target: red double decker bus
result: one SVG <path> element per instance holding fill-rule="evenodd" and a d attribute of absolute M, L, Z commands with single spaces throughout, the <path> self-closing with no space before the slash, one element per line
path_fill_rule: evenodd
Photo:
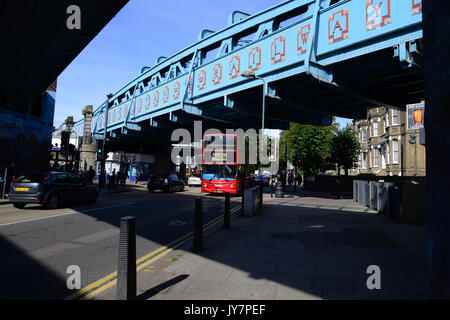
<path fill-rule="evenodd" d="M 222 193 L 239 194 L 245 183 L 240 175 L 238 160 L 238 137 L 234 134 L 206 134 L 204 138 L 202 149 L 202 192 L 213 193 Z"/>

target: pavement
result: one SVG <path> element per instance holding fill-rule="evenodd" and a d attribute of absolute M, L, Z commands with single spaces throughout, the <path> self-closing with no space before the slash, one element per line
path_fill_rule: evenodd
<path fill-rule="evenodd" d="M 380 299 L 425 299 L 426 268 L 425 263 L 425 227 L 399 224 L 364 207 L 349 199 L 338 199 L 331 194 L 302 192 L 277 199 L 265 193 L 263 209 L 256 216 L 250 217 L 235 216 L 228 231 L 218 226 L 204 235 L 204 249 L 200 254 L 192 253 L 192 242 L 149 260 L 137 275 L 137 299 L 160 300 L 288 300 L 353 299 L 363 300 Z M 374 265 L 380 268 L 380 289 L 368 289 L 368 267 Z M 116 299 L 116 285 L 111 285 L 94 299 Z"/>

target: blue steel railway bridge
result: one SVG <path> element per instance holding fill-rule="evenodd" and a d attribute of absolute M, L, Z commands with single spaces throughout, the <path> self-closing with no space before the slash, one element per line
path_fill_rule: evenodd
<path fill-rule="evenodd" d="M 94 110 L 91 127 L 94 137 L 103 137 L 105 126 L 108 132 L 110 148 L 132 152 L 135 148 L 169 142 L 172 130 L 179 127 L 192 129 L 195 120 L 202 120 L 203 129 L 214 128 L 223 130 L 227 128 L 261 128 L 262 98 L 266 99 L 265 128 L 288 129 L 291 122 L 319 125 L 330 125 L 334 116 L 357 119 L 365 117 L 366 107 L 387 106 L 404 110 L 406 104 L 418 102 L 424 99 L 424 79 L 422 49 L 422 0 L 289 0 L 253 15 L 235 11 L 228 15 L 228 25 L 220 31 L 203 30 L 199 33 L 197 42 L 169 57 L 160 56 L 153 67 L 144 67 L 136 78 L 130 81 L 107 101 Z M 74 124 L 74 130 L 82 137 L 84 125 L 83 120 Z M 249 79 L 242 76 L 245 70 L 252 70 L 258 77 Z"/>

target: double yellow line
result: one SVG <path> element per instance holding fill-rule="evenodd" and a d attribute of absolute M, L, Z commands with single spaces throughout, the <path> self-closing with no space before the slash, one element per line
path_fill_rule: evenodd
<path fill-rule="evenodd" d="M 75 299 L 88 300 L 93 298 L 104 291 L 117 284 L 117 270 L 104 277 L 88 285 L 67 297 L 63 300 L 73 300 Z M 165 246 L 163 246 L 136 260 L 137 272 L 141 270 L 162 257 L 168 254 L 192 239 L 193 232 L 189 232 L 189 233 L 171 242 Z M 223 216 L 219 216 L 203 226 L 203 231 L 206 231 L 213 227 L 223 220 Z M 240 205 L 231 211 L 231 215 L 235 215 L 240 209 Z"/>

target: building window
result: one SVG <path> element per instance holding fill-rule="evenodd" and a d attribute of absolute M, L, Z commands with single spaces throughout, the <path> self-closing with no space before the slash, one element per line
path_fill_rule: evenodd
<path fill-rule="evenodd" d="M 392 111 L 392 124 L 395 125 L 399 124 L 399 115 L 398 110 L 394 109 Z"/>
<path fill-rule="evenodd" d="M 378 155 L 379 151 L 376 147 L 373 151 L 373 159 L 374 167 L 378 167 Z"/>
<path fill-rule="evenodd" d="M 366 138 L 366 129 L 363 129 L 362 132 L 362 142 L 366 142 L 367 141 Z"/>
<path fill-rule="evenodd" d="M 399 160 L 398 155 L 398 140 L 392 140 L 392 145 L 393 159 L 393 163 L 398 163 Z"/>
<path fill-rule="evenodd" d="M 366 169 L 367 160 L 367 156 L 366 153 L 363 153 L 362 156 L 362 169 Z"/>
<path fill-rule="evenodd" d="M 385 146 L 384 147 L 383 146 L 381 150 L 382 162 L 382 169 L 386 169 L 386 146 Z"/>
<path fill-rule="evenodd" d="M 384 128 L 386 133 L 386 128 L 389 127 L 389 112 L 387 112 L 386 115 L 384 123 Z"/>
<path fill-rule="evenodd" d="M 374 122 L 373 125 L 373 134 L 375 137 L 378 136 L 378 122 Z"/>
<path fill-rule="evenodd" d="M 388 141 L 386 144 L 386 152 L 387 152 L 386 156 L 387 164 L 390 164 L 390 145 Z"/>

